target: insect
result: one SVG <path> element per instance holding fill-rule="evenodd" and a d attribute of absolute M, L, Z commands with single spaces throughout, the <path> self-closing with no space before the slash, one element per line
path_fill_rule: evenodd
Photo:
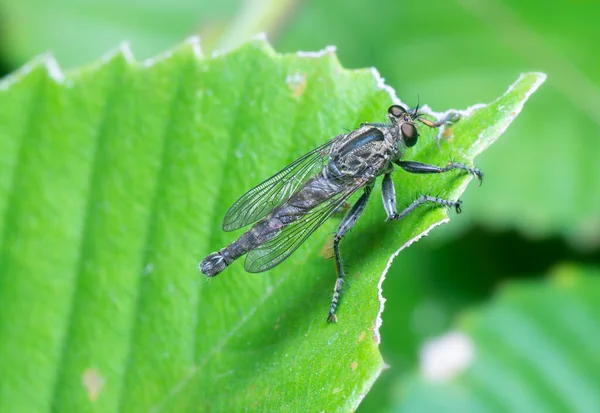
<path fill-rule="evenodd" d="M 400 220 L 423 204 L 431 204 L 453 208 L 460 214 L 461 200 L 449 200 L 427 195 L 421 195 L 402 211 L 397 211 L 394 185 L 391 176 L 395 165 L 412 174 L 437 174 L 454 170 L 474 175 L 481 184 L 483 174 L 479 169 L 460 163 L 451 162 L 442 167 L 402 159 L 406 149 L 415 145 L 419 137 L 415 121 L 435 129 L 450 120 L 448 116 L 437 123 L 422 118 L 417 109 L 409 110 L 399 105 L 391 105 L 387 111 L 388 123 L 365 123 L 355 130 L 339 135 L 296 160 L 280 171 L 244 194 L 234 203 L 225 215 L 222 225 L 223 231 L 232 231 L 254 223 L 250 229 L 229 245 L 208 255 L 199 265 L 199 270 L 208 277 L 216 276 L 235 260 L 246 254 L 245 270 L 253 273 L 265 271 L 278 265 L 292 254 L 300 245 L 356 192 L 362 190 L 362 194 L 342 220 L 334 236 L 333 247 L 337 276 L 327 322 L 337 322 L 336 311 L 345 276 L 340 251 L 340 241 L 353 226 L 366 207 L 377 177 L 383 174 L 382 187 L 383 206 L 389 220 Z"/>

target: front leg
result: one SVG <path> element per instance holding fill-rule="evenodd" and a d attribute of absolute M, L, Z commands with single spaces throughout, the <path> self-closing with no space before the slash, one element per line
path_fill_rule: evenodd
<path fill-rule="evenodd" d="M 483 173 L 478 168 L 470 167 L 464 164 L 451 162 L 443 168 L 433 165 L 412 161 L 395 161 L 396 164 L 409 173 L 418 174 L 425 174 L 444 173 L 453 170 L 461 170 L 474 175 L 477 179 L 480 186 L 483 178 Z"/>
<path fill-rule="evenodd" d="M 424 118 L 418 116 L 418 120 L 425 125 L 431 128 L 437 128 L 448 123 L 455 123 L 460 120 L 461 116 L 458 112 L 448 112 L 445 116 L 438 120 L 434 122 Z"/>
<path fill-rule="evenodd" d="M 397 214 L 395 190 L 391 176 L 389 173 L 384 175 L 382 183 L 382 193 L 384 208 L 389 220 L 399 220 L 408 215 L 420 206 L 426 203 L 432 203 L 448 207 L 454 207 L 457 213 L 461 212 L 460 206 L 461 200 L 453 201 L 426 195 L 422 195 L 412 202 L 409 206 L 399 213 Z"/>

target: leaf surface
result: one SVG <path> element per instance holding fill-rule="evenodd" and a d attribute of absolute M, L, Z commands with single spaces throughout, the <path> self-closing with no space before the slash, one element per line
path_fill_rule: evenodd
<path fill-rule="evenodd" d="M 247 274 L 240 259 L 218 277 L 207 281 L 195 268 L 205 255 L 233 241 L 238 234 L 221 232 L 221 220 L 231 204 L 246 191 L 317 145 L 366 121 L 381 121 L 393 98 L 373 70 L 343 70 L 331 49 L 315 54 L 276 54 L 267 43 L 259 39 L 224 55 L 202 59 L 193 40 L 156 59 L 137 63 L 125 48 L 95 64 L 63 74 L 51 58 L 42 57 L 0 83 L 0 339 L 0 410 L 136 412 L 189 411 L 347 411 L 355 409 L 385 365 L 378 350 L 379 313 L 382 307 L 378 284 L 392 254 L 448 218 L 443 208 L 423 208 L 398 223 L 387 223 L 376 192 L 363 218 L 342 245 L 349 285 L 339 308 L 337 326 L 325 322 L 335 275 L 328 239 L 339 221 L 331 220 L 283 264 L 264 274 Z M 407 159 L 443 165 L 451 158 L 469 163 L 501 134 L 546 76 L 534 73 L 521 76 L 506 94 L 493 103 L 470 108 L 463 119 L 437 139 L 434 131 L 423 131 L 419 143 L 406 154 Z M 448 198 L 457 199 L 471 178 L 455 174 L 417 176 L 398 171 L 395 176 L 399 207 L 408 204 L 418 193 L 429 192 Z"/>

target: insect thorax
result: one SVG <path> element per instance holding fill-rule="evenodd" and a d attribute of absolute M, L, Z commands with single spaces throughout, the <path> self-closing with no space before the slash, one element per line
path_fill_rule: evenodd
<path fill-rule="evenodd" d="M 329 171 L 332 176 L 343 177 L 363 177 L 368 178 L 377 176 L 387 169 L 390 162 L 397 157 L 398 151 L 397 144 L 394 138 L 395 126 L 380 126 L 366 125 L 338 138 L 331 148 L 329 166 Z"/>

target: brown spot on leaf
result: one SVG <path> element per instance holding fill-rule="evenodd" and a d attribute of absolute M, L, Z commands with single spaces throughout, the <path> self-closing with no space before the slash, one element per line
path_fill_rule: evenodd
<path fill-rule="evenodd" d="M 453 127 L 449 127 L 445 128 L 442 134 L 442 138 L 445 140 L 451 140 L 453 137 Z"/>
<path fill-rule="evenodd" d="M 296 98 L 300 97 L 304 92 L 306 88 L 307 84 L 307 78 L 305 73 L 297 72 L 293 74 L 286 77 L 286 82 L 288 86 L 292 92 L 291 97 Z"/>
<path fill-rule="evenodd" d="M 95 402 L 98 398 L 101 391 L 105 383 L 105 380 L 99 373 L 96 369 L 87 369 L 83 372 L 82 379 L 82 385 L 86 390 L 88 397 L 89 401 Z"/>
<path fill-rule="evenodd" d="M 365 338 L 366 334 L 367 333 L 363 331 L 359 336 L 358 340 L 359 342 L 363 340 Z"/>
<path fill-rule="evenodd" d="M 358 364 L 355 360 L 354 362 L 352 362 L 350 366 L 352 370 L 355 370 L 357 368 Z"/>

